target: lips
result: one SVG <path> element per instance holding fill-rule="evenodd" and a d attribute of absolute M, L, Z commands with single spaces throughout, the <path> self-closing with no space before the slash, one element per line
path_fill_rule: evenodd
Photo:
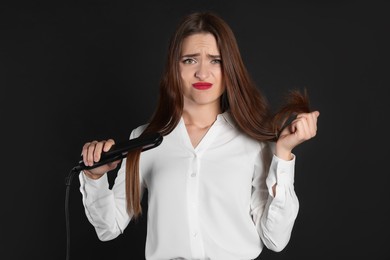
<path fill-rule="evenodd" d="M 193 87 L 199 90 L 206 90 L 212 87 L 212 83 L 204 82 L 199 82 L 192 84 Z"/>

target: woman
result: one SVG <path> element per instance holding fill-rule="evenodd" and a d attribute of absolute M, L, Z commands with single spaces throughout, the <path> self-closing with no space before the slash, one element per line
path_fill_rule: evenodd
<path fill-rule="evenodd" d="M 292 91 L 287 104 L 272 116 L 265 99 L 251 80 L 241 58 L 234 35 L 228 25 L 217 15 L 206 12 L 190 14 L 182 20 L 170 41 L 166 69 L 161 80 L 159 100 L 155 113 L 149 122 L 133 130 L 129 138 L 159 131 L 164 137 L 162 144 L 156 148 L 143 152 L 139 151 L 129 154 L 120 167 L 112 191 L 108 187 L 106 172 L 115 168 L 119 162 L 84 171 L 80 175 L 81 191 L 86 214 L 101 240 L 111 240 L 123 233 L 129 222 L 141 214 L 140 200 L 144 191 L 148 190 L 147 238 L 145 252 L 146 259 L 254 259 L 259 256 L 264 246 L 275 251 L 281 251 L 288 243 L 299 208 L 299 203 L 293 187 L 295 158 L 293 148 L 316 135 L 318 111 L 309 112 L 307 97 Z M 85 143 L 82 152 L 86 166 L 99 161 L 101 152 L 109 150 L 115 141 L 110 139 Z M 286 121 L 292 114 L 295 119 L 285 128 Z"/>

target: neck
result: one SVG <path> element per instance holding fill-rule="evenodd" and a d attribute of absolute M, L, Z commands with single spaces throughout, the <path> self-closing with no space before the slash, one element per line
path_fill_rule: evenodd
<path fill-rule="evenodd" d="M 196 108 L 194 107 L 185 107 L 183 111 L 183 118 L 186 125 L 194 125 L 203 128 L 209 127 L 213 124 L 217 117 L 217 115 L 221 113 L 221 111 L 219 107 L 213 106 L 214 107 L 206 106 L 197 106 Z"/>

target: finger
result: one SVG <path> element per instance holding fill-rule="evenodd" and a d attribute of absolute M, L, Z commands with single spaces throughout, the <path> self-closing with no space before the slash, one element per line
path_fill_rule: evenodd
<path fill-rule="evenodd" d="M 103 149 L 103 147 L 105 143 L 105 141 L 101 141 L 95 144 L 97 145 L 95 146 L 93 158 L 94 158 L 94 162 L 98 162 L 100 160 L 102 151 Z"/>
<path fill-rule="evenodd" d="M 311 133 L 311 137 L 314 137 L 316 135 L 317 129 L 317 118 L 319 114 L 314 112 L 310 114 L 310 117 L 308 122 L 309 122 L 310 131 Z"/>
<path fill-rule="evenodd" d="M 87 150 L 87 156 L 86 154 L 87 164 L 88 166 L 92 166 L 93 165 L 94 157 L 93 159 L 95 147 L 98 142 L 96 141 L 92 141 L 88 147 Z"/>
<path fill-rule="evenodd" d="M 88 148 L 91 143 L 89 142 L 88 142 L 84 144 L 82 148 L 82 151 L 81 156 L 82 154 L 84 164 L 87 165 L 88 161 L 87 163 L 87 154 Z"/>
<path fill-rule="evenodd" d="M 81 154 L 84 158 L 84 154 L 85 156 L 87 154 L 87 150 L 89 146 L 89 145 L 92 143 L 88 142 L 83 145 Z"/>
<path fill-rule="evenodd" d="M 105 152 L 109 151 L 113 144 L 114 146 L 115 142 L 113 139 L 108 139 L 105 143 L 103 147 L 103 151 Z"/>
<path fill-rule="evenodd" d="M 299 142 L 301 142 L 308 139 L 308 136 L 310 136 L 308 122 L 307 117 L 303 115 L 300 116 L 296 118 L 293 123 L 294 131 L 295 136 L 297 137 Z"/>
<path fill-rule="evenodd" d="M 316 135 L 317 129 L 317 117 L 319 116 L 319 112 L 318 111 L 314 111 L 314 112 L 309 113 L 307 117 L 308 124 L 309 128 L 310 138 L 314 137 Z"/>
<path fill-rule="evenodd" d="M 307 131 L 306 131 L 308 134 L 308 138 L 311 138 L 315 136 L 317 131 L 317 118 L 319 115 L 319 111 L 314 111 L 310 113 L 303 113 L 297 116 L 297 118 L 306 118 L 308 125 Z"/>

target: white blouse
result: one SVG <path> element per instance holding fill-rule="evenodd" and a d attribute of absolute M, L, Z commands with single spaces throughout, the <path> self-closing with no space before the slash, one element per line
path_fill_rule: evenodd
<path fill-rule="evenodd" d="M 272 251 L 281 251 L 288 243 L 299 208 L 299 203 L 294 190 L 294 175 L 295 157 L 290 161 L 285 161 L 273 155 L 271 143 L 260 143 L 250 138 L 238 130 L 229 114 L 226 112 L 220 115 L 196 148 L 192 146 L 183 118 L 171 133 L 163 138 L 163 142 L 156 148 L 142 152 L 140 162 L 140 170 L 142 193 L 146 187 L 148 194 L 147 236 L 145 254 L 146 260 L 179 259 L 208 259 L 225 260 L 254 259 L 260 255 L 264 245 Z M 131 219 L 126 210 L 125 185 L 125 158 L 116 178 L 114 186 L 110 190 L 106 174 L 98 180 L 92 180 L 82 173 L 79 177 L 82 200 L 87 218 L 94 227 L 100 240 L 104 241 L 113 239 L 124 232 Z M 145 124 L 132 131 L 130 138 L 136 138 L 145 128 Z M 276 183 L 276 197 L 272 196 L 272 186 Z"/>

